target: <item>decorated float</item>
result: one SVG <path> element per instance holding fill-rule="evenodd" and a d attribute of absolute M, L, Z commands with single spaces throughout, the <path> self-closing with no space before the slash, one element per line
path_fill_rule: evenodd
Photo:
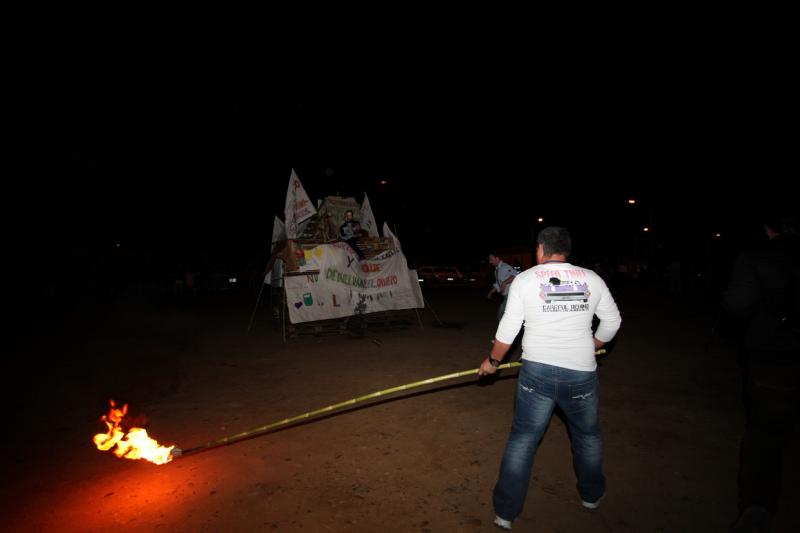
<path fill-rule="evenodd" d="M 307 333 L 312 334 L 362 332 L 370 327 L 404 326 L 420 321 L 418 311 L 424 304 L 416 271 L 409 269 L 399 241 L 384 222 L 381 236 L 366 194 L 360 204 L 352 197 L 328 196 L 314 204 L 308 196 L 296 173 L 292 170 L 287 192 L 284 222 L 275 216 L 270 254 L 264 284 L 270 287 L 271 316 L 280 323 L 285 338 Z M 349 210 L 357 223 L 355 227 L 356 250 L 341 237 L 340 230 Z"/>

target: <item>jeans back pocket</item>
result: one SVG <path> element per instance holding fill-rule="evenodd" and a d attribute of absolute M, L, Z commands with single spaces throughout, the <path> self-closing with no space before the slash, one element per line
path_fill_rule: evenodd
<path fill-rule="evenodd" d="M 598 393 L 597 378 L 590 379 L 592 380 L 577 384 L 569 385 L 568 390 L 568 401 L 569 407 L 571 412 L 579 411 L 597 406 L 598 400 Z"/>

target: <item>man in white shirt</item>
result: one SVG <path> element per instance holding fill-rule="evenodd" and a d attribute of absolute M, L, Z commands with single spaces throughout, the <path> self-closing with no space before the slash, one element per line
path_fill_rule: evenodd
<path fill-rule="evenodd" d="M 595 351 L 614 338 L 621 324 L 621 318 L 615 302 L 602 278 L 594 272 L 566 262 L 571 250 L 571 238 L 566 228 L 550 227 L 542 230 L 537 237 L 536 266 L 516 276 L 511 285 L 504 314 L 497 330 L 491 354 L 481 364 L 479 376 L 494 374 L 524 322 L 525 328 L 522 344 L 523 366 L 519 374 L 514 418 L 493 497 L 497 526 L 508 530 L 522 510 L 527 493 L 535 453 L 556 406 L 561 407 L 568 419 L 578 490 L 584 507 L 595 510 L 605 493 L 605 479 L 602 467 L 603 458 L 602 439 L 598 416 L 599 386 L 596 371 Z M 593 335 L 591 327 L 594 314 L 601 322 Z"/>
<path fill-rule="evenodd" d="M 498 311 L 498 320 L 501 319 L 505 310 L 507 297 L 509 288 L 517 272 L 512 266 L 507 263 L 503 262 L 500 256 L 494 253 L 490 253 L 488 257 L 490 263 L 494 268 L 495 281 L 486 298 L 491 300 L 493 294 L 497 293 L 502 297 L 502 301 Z"/>

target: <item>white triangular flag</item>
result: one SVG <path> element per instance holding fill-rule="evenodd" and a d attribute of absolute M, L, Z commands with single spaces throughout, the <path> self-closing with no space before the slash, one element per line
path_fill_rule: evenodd
<path fill-rule="evenodd" d="M 313 204 L 310 200 L 294 170 L 292 169 L 288 186 L 285 207 L 286 234 L 289 239 L 297 238 L 299 231 L 299 225 L 317 212 Z"/>
<path fill-rule="evenodd" d="M 270 249 L 270 253 L 274 252 L 274 249 L 277 243 L 286 239 L 286 229 L 284 224 L 276 214 L 274 221 Z M 282 276 L 282 260 L 276 259 L 273 268 L 277 276 Z M 271 284 L 271 280 L 273 279 L 273 270 L 271 270 L 266 273 L 264 281 L 265 284 Z"/>
<path fill-rule="evenodd" d="M 283 282 L 284 260 L 277 256 L 273 264 L 273 268 L 266 274 L 264 281 L 265 284 L 272 285 L 276 287 L 281 287 Z"/>
<path fill-rule="evenodd" d="M 389 237 L 394 240 L 397 250 L 401 249 L 400 241 L 397 238 L 390 230 L 387 222 L 384 222 L 382 230 L 384 239 L 385 238 Z"/>
<path fill-rule="evenodd" d="M 286 228 L 284 224 L 276 214 L 274 220 L 271 244 L 270 248 L 270 252 L 272 253 L 277 243 L 281 241 L 286 240 L 287 236 L 286 232 Z"/>
<path fill-rule="evenodd" d="M 361 218 L 360 223 L 362 228 L 366 230 L 369 236 L 374 237 L 379 237 L 377 225 L 366 192 L 364 195 L 364 200 L 361 207 Z"/>

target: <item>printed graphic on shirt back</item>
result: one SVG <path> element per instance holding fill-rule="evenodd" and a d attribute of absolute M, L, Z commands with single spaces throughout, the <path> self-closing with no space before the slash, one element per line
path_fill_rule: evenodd
<path fill-rule="evenodd" d="M 588 302 L 590 295 L 588 283 L 575 280 L 562 280 L 557 277 L 551 277 L 547 283 L 540 283 L 540 291 L 539 296 L 547 305 L 543 306 L 543 312 L 585 311 L 588 310 Z M 569 303 L 567 302 L 583 302 L 581 303 Z M 559 303 L 551 305 L 555 302 Z"/>

